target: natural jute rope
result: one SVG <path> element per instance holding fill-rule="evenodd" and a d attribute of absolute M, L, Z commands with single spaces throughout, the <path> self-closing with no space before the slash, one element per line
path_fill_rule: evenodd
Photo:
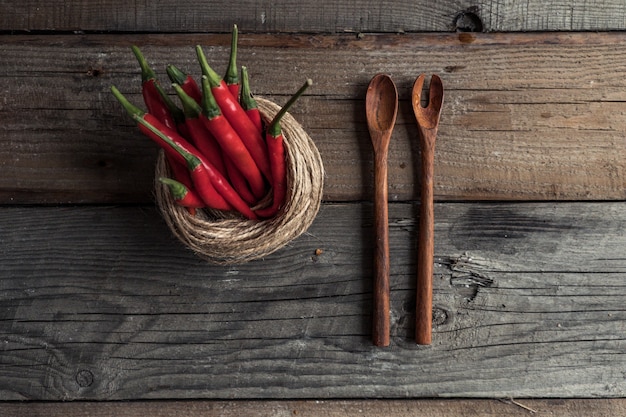
<path fill-rule="evenodd" d="M 276 217 L 266 220 L 256 221 L 243 219 L 242 217 L 213 210 L 198 210 L 194 217 L 187 210 L 174 202 L 166 185 L 155 180 L 156 202 L 167 224 L 175 236 L 196 253 L 211 263 L 224 265 L 241 263 L 262 258 L 281 248 L 306 231 L 312 223 L 320 208 L 323 190 L 324 170 L 320 155 L 314 143 L 302 127 L 288 112 L 281 121 L 286 154 L 287 188 L 286 203 Z M 281 109 L 278 105 L 260 97 L 256 97 L 262 115 L 268 122 Z M 169 168 L 161 151 L 156 167 L 155 178 L 169 175 Z M 258 204 L 260 208 L 271 202 L 270 194 L 265 200 Z"/>

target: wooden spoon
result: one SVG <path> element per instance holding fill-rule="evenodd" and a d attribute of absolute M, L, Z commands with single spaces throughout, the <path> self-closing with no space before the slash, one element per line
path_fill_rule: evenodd
<path fill-rule="evenodd" d="M 416 344 L 430 344 L 432 339 L 432 281 L 434 250 L 434 209 L 433 186 L 435 141 L 437 135 L 444 94 L 442 80 L 436 75 L 432 75 L 429 90 L 429 98 L 427 107 L 421 106 L 421 98 L 425 75 L 421 74 L 415 81 L 412 92 L 412 104 L 419 130 L 422 163 L 421 168 L 421 199 L 418 243 L 417 280 L 416 321 Z"/>
<path fill-rule="evenodd" d="M 390 266 L 389 259 L 388 214 L 388 204 L 387 161 L 389 144 L 397 113 L 398 103 L 398 98 L 396 86 L 390 77 L 384 74 L 377 74 L 372 79 L 368 87 L 366 98 L 366 116 L 374 152 L 374 228 L 375 240 L 374 263 L 374 281 L 373 330 L 373 343 L 377 346 L 388 346 L 390 342 L 390 309 L 389 294 L 390 290 L 389 279 Z"/>

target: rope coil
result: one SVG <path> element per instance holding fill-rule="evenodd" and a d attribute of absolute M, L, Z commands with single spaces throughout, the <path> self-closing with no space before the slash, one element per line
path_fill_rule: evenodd
<path fill-rule="evenodd" d="M 157 178 L 169 175 L 169 168 L 164 153 L 160 151 L 155 170 L 155 195 L 157 204 L 163 217 L 173 234 L 184 244 L 198 255 L 213 264 L 222 265 L 239 264 L 262 258 L 283 247 L 307 230 L 315 218 L 321 205 L 323 191 L 324 171 L 320 154 L 314 143 L 302 127 L 288 112 L 281 121 L 286 157 L 287 191 L 286 202 L 277 215 L 270 219 L 257 221 L 244 219 L 236 214 L 207 209 L 197 210 L 196 216 L 192 216 L 187 209 L 177 204 L 173 199 L 166 185 L 160 183 Z M 268 124 L 281 107 L 261 97 L 256 97 L 260 112 Z M 256 208 L 260 208 L 271 204 L 271 192 Z"/>

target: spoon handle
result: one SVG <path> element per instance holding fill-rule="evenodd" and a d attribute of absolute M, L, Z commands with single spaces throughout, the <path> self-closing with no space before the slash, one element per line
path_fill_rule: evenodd
<path fill-rule="evenodd" d="M 422 132 L 423 137 L 422 144 L 421 187 L 421 198 L 418 243 L 417 277 L 416 312 L 416 343 L 423 345 L 431 344 L 432 336 L 432 283 L 434 248 L 434 207 L 433 186 L 434 164 L 434 138 L 430 137 L 431 131 Z"/>
<path fill-rule="evenodd" d="M 387 151 L 388 149 L 380 149 L 375 153 L 374 162 L 374 235 L 375 240 L 374 251 L 374 271 L 373 296 L 374 300 L 373 311 L 373 343 L 377 346 L 388 346 L 390 342 L 390 308 L 389 295 L 390 291 L 389 278 L 390 271 L 389 252 L 388 209 Z"/>

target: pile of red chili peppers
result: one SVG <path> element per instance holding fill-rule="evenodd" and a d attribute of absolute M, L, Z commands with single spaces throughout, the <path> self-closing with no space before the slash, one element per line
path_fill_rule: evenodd
<path fill-rule="evenodd" d="M 281 109 L 266 127 L 251 91 L 246 66 L 242 67 L 240 78 L 236 62 L 238 30 L 235 24 L 232 33 L 230 57 L 226 73 L 223 78 L 210 67 L 200 45 L 195 47 L 202 74 L 200 86 L 193 77 L 173 65 L 168 65 L 165 69 L 180 102 L 180 108 L 163 88 L 138 47 L 131 47 L 141 67 L 143 98 L 147 111 L 142 110 L 128 101 L 115 86 L 111 87 L 113 94 L 137 123 L 140 131 L 163 148 L 173 178 L 159 178 L 168 187 L 174 200 L 194 214 L 196 209 L 204 207 L 219 210 L 236 211 L 248 219 L 264 219 L 274 217 L 284 204 L 287 192 L 285 151 L 280 121 L 289 108 L 312 82 L 308 80 Z M 271 193 L 271 202 L 259 210 L 254 207 Z"/>

